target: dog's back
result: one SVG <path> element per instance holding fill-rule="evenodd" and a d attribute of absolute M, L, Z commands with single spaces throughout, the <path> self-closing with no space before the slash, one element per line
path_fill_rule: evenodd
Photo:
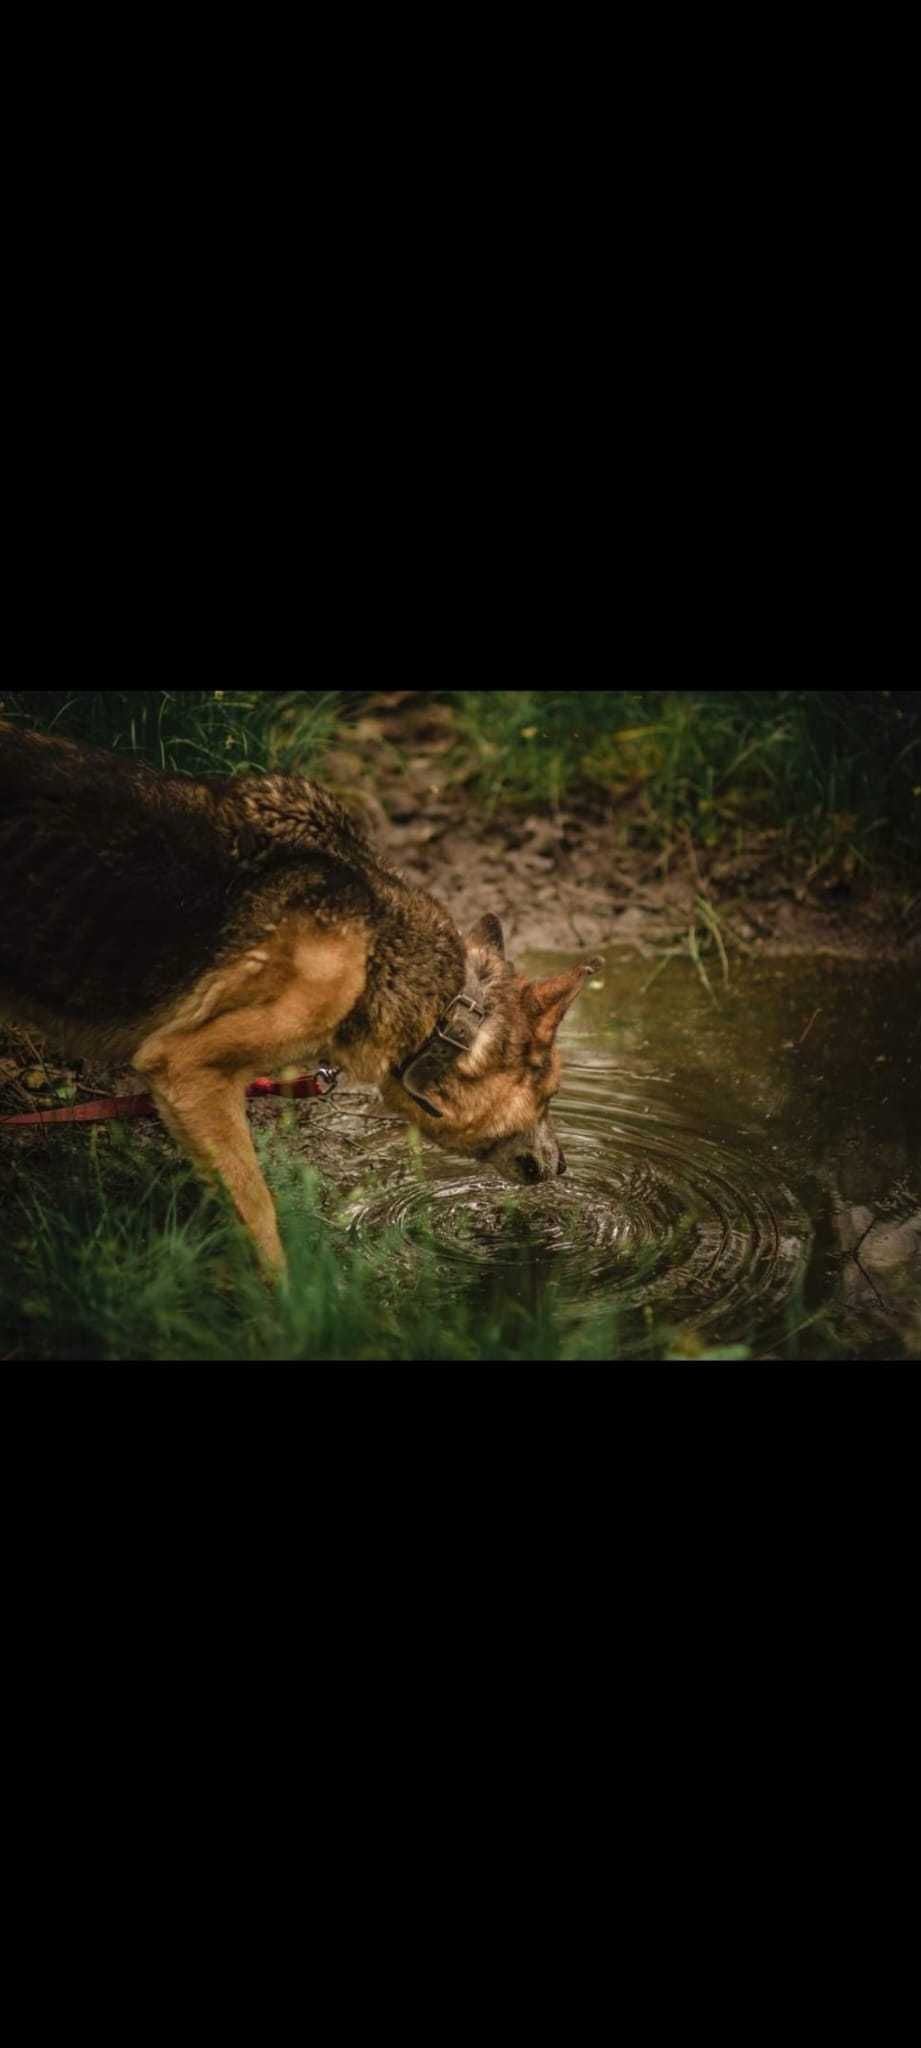
<path fill-rule="evenodd" d="M 170 982 L 178 984 L 208 959 L 226 902 L 228 870 L 208 814 L 207 792 L 199 785 L 166 780 L 117 756 L 7 729 L 0 732 L 0 990 L 18 1008 L 32 1003 L 53 1014 L 114 1024 L 145 1012 L 157 1002 Z"/>
<path fill-rule="evenodd" d="M 248 941 L 294 889 L 300 901 L 337 902 L 341 907 L 361 909 L 363 869 L 372 858 L 366 842 L 332 798 L 300 778 L 242 776 L 197 779 L 161 774 L 122 756 L 0 726 L 0 1009 L 92 1027 L 101 1035 L 143 1019 L 178 996 L 231 947 Z"/>

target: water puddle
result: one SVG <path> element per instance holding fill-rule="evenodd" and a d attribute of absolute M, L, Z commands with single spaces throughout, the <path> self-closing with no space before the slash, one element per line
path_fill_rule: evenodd
<path fill-rule="evenodd" d="M 744 961 L 712 1000 L 689 962 L 674 961 L 650 983 L 654 964 L 612 953 L 597 986 L 580 997 L 561 1034 L 565 1081 L 553 1113 L 569 1162 L 566 1178 L 520 1191 L 416 1142 L 362 1090 L 346 1090 L 334 1107 L 317 1105 L 301 1127 L 304 1147 L 328 1180 L 338 1225 L 352 1239 L 374 1244 L 386 1229 L 408 1286 L 424 1246 L 446 1295 L 465 1294 L 492 1324 L 551 1311 L 573 1357 L 903 1358 L 921 1356 L 921 1020 L 915 977 L 890 963 Z M 569 962 L 543 953 L 520 962 L 529 972 L 552 972 Z"/>

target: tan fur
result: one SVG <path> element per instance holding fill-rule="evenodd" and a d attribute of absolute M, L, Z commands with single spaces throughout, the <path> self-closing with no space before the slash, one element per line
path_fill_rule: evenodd
<path fill-rule="evenodd" d="M 246 1115 L 245 1086 L 257 1074 L 274 1071 L 318 1051 L 353 1007 L 364 987 L 368 939 L 362 930 L 329 933 L 308 916 L 293 916 L 258 955 L 249 954 L 206 979 L 174 1013 L 144 1038 L 133 1059 L 134 1067 L 147 1079 L 165 1124 L 203 1172 L 219 1175 L 229 1190 L 240 1217 L 253 1236 L 263 1262 L 271 1270 L 280 1270 L 284 1263 L 273 1206 L 257 1162 Z"/>

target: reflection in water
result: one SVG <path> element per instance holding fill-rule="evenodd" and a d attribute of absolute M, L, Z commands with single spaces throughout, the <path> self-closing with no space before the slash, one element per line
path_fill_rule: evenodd
<path fill-rule="evenodd" d="M 407 1130 L 361 1091 L 345 1091 L 335 1108 L 312 1112 L 305 1147 L 335 1187 L 339 1224 L 353 1239 L 376 1244 L 385 1228 L 408 1285 L 424 1247 L 434 1250 L 438 1283 L 448 1296 L 462 1293 L 495 1322 L 516 1312 L 552 1310 L 572 1331 L 572 1356 L 700 1355 L 735 1348 L 754 1358 L 921 1355 L 921 1047 L 912 975 L 838 962 L 743 963 L 717 1008 L 691 971 L 672 970 L 647 989 L 648 965 L 609 959 L 601 989 L 582 998 L 563 1034 L 564 1085 L 553 1112 L 569 1163 L 565 1179 L 519 1189 L 407 1139 Z M 541 955 L 528 970 L 552 973 L 559 962 Z"/>

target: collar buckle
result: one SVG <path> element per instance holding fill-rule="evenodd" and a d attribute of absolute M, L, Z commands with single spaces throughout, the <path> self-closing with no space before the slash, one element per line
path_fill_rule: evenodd
<path fill-rule="evenodd" d="M 454 1022 L 453 1012 L 461 1005 L 481 1021 L 485 1019 L 486 1011 L 469 997 L 462 993 L 454 998 L 436 1025 L 436 1034 L 443 1040 L 459 1050 L 468 1051 L 472 1041 L 468 1041 L 454 1037 L 442 1026 Z"/>

